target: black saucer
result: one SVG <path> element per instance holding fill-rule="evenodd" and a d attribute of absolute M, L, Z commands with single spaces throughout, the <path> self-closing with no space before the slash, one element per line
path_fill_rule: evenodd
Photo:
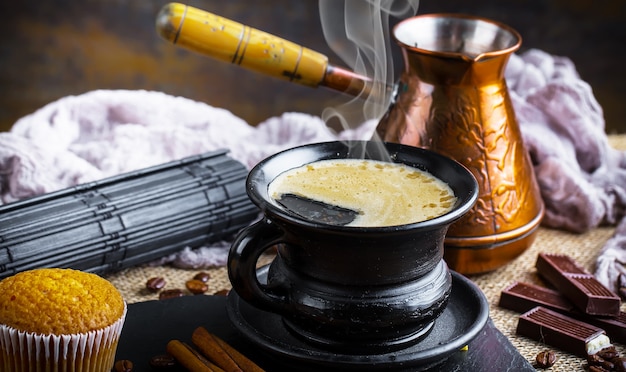
<path fill-rule="evenodd" d="M 291 333 L 284 325 L 281 316 L 255 308 L 239 297 L 235 291 L 230 291 L 227 303 L 227 313 L 233 324 L 242 335 L 258 347 L 268 352 L 279 356 L 300 366 L 321 367 L 344 370 L 370 370 L 415 368 L 424 369 L 443 362 L 451 355 L 470 343 L 479 333 L 488 321 L 489 309 L 487 300 L 481 290 L 469 280 L 456 272 L 452 272 L 452 289 L 448 305 L 444 311 L 436 321 L 432 331 L 418 343 L 409 347 L 389 353 L 374 355 L 343 354 L 329 351 L 305 342 Z M 259 281 L 265 282 L 267 273 L 267 266 L 258 270 Z"/>

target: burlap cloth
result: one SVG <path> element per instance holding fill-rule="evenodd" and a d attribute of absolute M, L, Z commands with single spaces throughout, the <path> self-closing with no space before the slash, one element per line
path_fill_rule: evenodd
<path fill-rule="evenodd" d="M 491 273 L 469 277 L 483 290 L 490 304 L 490 316 L 496 326 L 512 343 L 529 362 L 533 365 L 537 353 L 548 348 L 557 351 L 558 360 L 550 371 L 579 371 L 586 370 L 587 363 L 584 359 L 554 349 L 540 343 L 515 334 L 518 317 L 518 313 L 497 307 L 501 291 L 508 285 L 516 281 L 523 281 L 545 285 L 538 276 L 534 267 L 538 252 L 546 252 L 568 254 L 592 273 L 596 258 L 603 244 L 613 235 L 614 227 L 600 227 L 583 234 L 573 234 L 568 232 L 544 228 L 540 228 L 535 242 L 529 249 L 509 264 Z M 121 292 L 128 303 L 132 303 L 157 299 L 158 295 L 148 292 L 145 288 L 146 281 L 151 277 L 160 276 L 166 279 L 168 288 L 185 288 L 185 283 L 201 270 L 185 270 L 164 266 L 154 267 L 143 266 L 125 270 L 107 277 Z M 223 289 L 230 289 L 226 268 L 220 267 L 203 270 L 211 275 L 207 294 L 211 294 Z M 621 150 L 626 150 L 626 135 L 610 135 L 609 140 L 612 146 Z M 626 353 L 626 345 L 616 344 L 620 353 Z M 261 263 L 268 263 L 273 257 L 266 255 L 262 257 Z M 626 310 L 625 303 L 622 310 Z"/>

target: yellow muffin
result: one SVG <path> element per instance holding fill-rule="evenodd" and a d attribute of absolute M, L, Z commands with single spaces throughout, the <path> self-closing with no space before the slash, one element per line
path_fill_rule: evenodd
<path fill-rule="evenodd" d="M 111 283 L 96 275 L 69 269 L 38 269 L 20 273 L 0 281 L 0 364 L 4 369 L 13 371 L 64 370 L 110 371 L 113 364 L 116 350 L 126 312 L 126 306 L 120 293 Z M 38 348 L 48 352 L 37 352 Z"/>

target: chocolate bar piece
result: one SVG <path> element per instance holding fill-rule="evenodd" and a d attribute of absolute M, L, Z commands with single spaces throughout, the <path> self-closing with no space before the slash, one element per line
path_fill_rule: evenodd
<path fill-rule="evenodd" d="M 585 358 L 607 347 L 611 346 L 611 342 L 603 329 L 567 316 L 552 310 L 539 306 L 521 315 L 518 321 L 517 334 L 522 335 L 582 357 Z"/>
<path fill-rule="evenodd" d="M 570 257 L 565 255 L 561 255 L 540 253 L 537 258 L 536 267 L 540 275 L 548 281 L 574 304 L 578 309 L 587 314 L 605 316 L 619 316 L 621 301 L 619 297 L 603 285 L 592 275 L 579 265 Z"/>
<path fill-rule="evenodd" d="M 499 306 L 505 308 L 522 313 L 526 312 L 537 306 L 541 306 L 563 313 L 570 313 L 576 309 L 574 305 L 557 291 L 533 284 L 520 282 L 516 282 L 503 290 L 500 297 Z"/>
<path fill-rule="evenodd" d="M 621 311 L 617 317 L 598 317 L 585 314 L 577 310 L 574 305 L 557 291 L 530 283 L 516 282 L 504 289 L 501 294 L 499 306 L 504 308 L 522 313 L 526 312 L 537 306 L 542 306 L 604 329 L 609 337 L 614 341 L 626 343 L 626 313 Z"/>

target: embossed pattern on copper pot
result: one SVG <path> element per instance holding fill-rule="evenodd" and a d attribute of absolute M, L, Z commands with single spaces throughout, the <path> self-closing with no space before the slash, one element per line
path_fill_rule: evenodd
<path fill-rule="evenodd" d="M 466 166 L 479 182 L 479 198 L 474 208 L 460 220 L 450 227 L 445 244 L 445 258 L 451 268 L 465 274 L 471 274 L 491 271 L 511 261 L 531 245 L 543 216 L 544 208 L 529 156 L 525 148 L 504 77 L 504 71 L 510 55 L 518 49 L 521 43 L 521 36 L 508 26 L 486 19 L 456 14 L 428 14 L 410 18 L 399 23 L 394 29 L 394 37 L 402 49 L 405 69 L 396 88 L 395 101 L 377 126 L 377 134 L 382 140 L 427 148 L 451 157 Z"/>

